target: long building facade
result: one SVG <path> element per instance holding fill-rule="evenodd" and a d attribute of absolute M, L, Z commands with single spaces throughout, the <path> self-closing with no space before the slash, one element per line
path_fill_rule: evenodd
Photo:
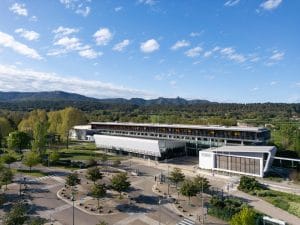
<path fill-rule="evenodd" d="M 93 133 L 97 147 L 108 148 L 109 145 L 103 145 L 104 137 L 112 136 L 120 139 L 118 141 L 114 140 L 114 143 L 124 143 L 122 138 L 126 138 L 128 144 L 133 142 L 140 143 L 140 154 L 151 156 L 154 156 L 153 152 L 144 150 L 144 146 L 141 142 L 149 140 L 156 140 L 158 146 L 162 146 L 162 143 L 177 143 L 176 147 L 169 146 L 164 148 L 160 148 L 160 155 L 156 155 L 155 157 L 159 159 L 171 158 L 180 155 L 185 155 L 198 156 L 200 150 L 209 147 L 228 145 L 263 145 L 270 139 L 270 132 L 267 128 L 249 127 L 236 127 L 214 126 L 186 125 L 151 124 L 133 123 L 101 122 L 92 122 L 90 124 L 91 128 L 88 133 Z M 131 152 L 127 146 L 122 153 Z M 121 146 L 119 146 L 113 150 L 121 151 Z"/>

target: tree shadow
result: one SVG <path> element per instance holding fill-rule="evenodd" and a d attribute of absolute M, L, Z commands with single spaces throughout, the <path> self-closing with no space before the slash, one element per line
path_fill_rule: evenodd
<path fill-rule="evenodd" d="M 117 206 L 116 205 L 116 209 L 120 211 L 120 212 L 133 213 L 148 213 L 153 211 L 153 209 L 150 209 L 143 207 L 138 206 L 134 204 L 122 204 Z"/>
<path fill-rule="evenodd" d="M 160 199 L 160 197 L 158 196 L 144 195 L 142 194 L 136 197 L 132 198 L 135 202 L 140 203 L 142 203 L 150 205 L 157 205 Z"/>

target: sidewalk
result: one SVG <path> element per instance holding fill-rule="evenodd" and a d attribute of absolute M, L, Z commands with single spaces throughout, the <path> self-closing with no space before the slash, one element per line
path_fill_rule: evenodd
<path fill-rule="evenodd" d="M 237 190 L 231 192 L 231 195 L 245 199 L 249 204 L 259 211 L 274 218 L 282 220 L 292 225 L 299 225 L 300 223 L 300 218 L 297 217 L 281 209 L 276 207 L 269 203 L 261 199 L 256 197 Z"/>

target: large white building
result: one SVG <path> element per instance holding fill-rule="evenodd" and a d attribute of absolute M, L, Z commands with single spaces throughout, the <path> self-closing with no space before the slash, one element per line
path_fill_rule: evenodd
<path fill-rule="evenodd" d="M 185 143 L 183 142 L 166 140 L 148 139 L 139 138 L 125 137 L 105 135 L 99 135 L 95 134 L 94 137 L 97 148 L 103 148 L 115 152 L 123 154 L 129 154 L 142 157 L 146 156 L 156 160 L 160 158 L 168 151 L 172 153 L 176 154 L 177 149 L 181 149 L 185 147 Z"/>
<path fill-rule="evenodd" d="M 264 175 L 270 168 L 277 149 L 273 146 L 223 146 L 218 148 L 212 148 L 204 150 L 199 152 L 199 167 L 202 169 L 206 169 L 214 171 L 220 171 L 238 174 L 255 176 L 259 177 L 263 177 Z"/>

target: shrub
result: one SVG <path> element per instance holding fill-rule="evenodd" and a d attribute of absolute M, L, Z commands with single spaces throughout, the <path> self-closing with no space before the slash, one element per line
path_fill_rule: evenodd
<path fill-rule="evenodd" d="M 249 193 L 249 192 L 257 190 L 261 190 L 265 189 L 255 178 L 246 176 L 242 176 L 240 180 L 240 183 L 238 187 L 239 190 Z"/>
<path fill-rule="evenodd" d="M 208 214 L 227 221 L 231 219 L 233 215 L 239 212 L 245 206 L 241 200 L 237 198 L 230 197 L 225 199 L 222 198 L 217 196 L 213 196 L 210 201 L 208 212 Z"/>

